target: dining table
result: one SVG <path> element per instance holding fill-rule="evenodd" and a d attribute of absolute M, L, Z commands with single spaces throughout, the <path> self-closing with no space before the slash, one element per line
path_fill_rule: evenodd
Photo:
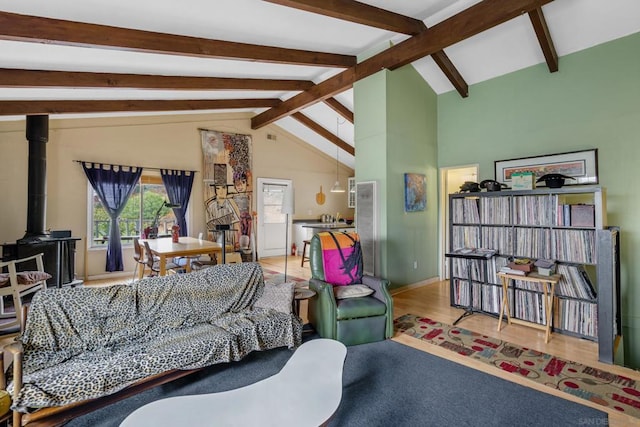
<path fill-rule="evenodd" d="M 178 242 L 174 242 L 172 237 L 140 240 L 143 242 L 147 242 L 152 256 L 157 256 L 159 260 L 159 275 L 162 276 L 166 275 L 166 270 L 167 260 L 176 257 L 196 257 L 200 255 L 212 255 L 212 260 L 216 254 L 224 254 L 222 244 L 202 239 L 186 236 L 178 238 Z M 191 272 L 191 263 L 187 261 L 185 268 L 187 272 Z M 225 251 L 233 251 L 233 246 L 228 244 L 225 247 Z"/>

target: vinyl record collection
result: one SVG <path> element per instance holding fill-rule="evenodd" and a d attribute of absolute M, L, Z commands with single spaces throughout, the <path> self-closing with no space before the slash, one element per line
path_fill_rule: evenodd
<path fill-rule="evenodd" d="M 515 194 L 510 196 L 504 191 L 500 195 L 482 194 L 452 197 L 450 201 L 451 216 L 450 239 L 451 253 L 471 253 L 477 248 L 492 248 L 497 254 L 490 259 L 478 259 L 450 258 L 452 305 L 477 311 L 498 316 L 502 300 L 502 284 L 496 273 L 516 257 L 557 261 L 557 273 L 562 276 L 555 289 L 553 316 L 553 330 L 561 331 L 591 339 L 597 339 L 598 317 L 597 310 L 598 306 L 597 295 L 591 280 L 582 264 L 597 265 L 595 219 L 588 215 L 595 210 L 593 204 L 573 203 L 570 195 L 548 193 L 544 194 Z M 509 306 L 514 317 L 542 324 L 546 322 L 541 284 L 512 279 L 508 292 Z M 570 217 L 571 210 L 585 212 L 587 216 L 573 226 Z"/>

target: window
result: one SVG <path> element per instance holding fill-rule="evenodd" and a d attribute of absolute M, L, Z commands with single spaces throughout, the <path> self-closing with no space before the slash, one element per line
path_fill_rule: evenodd
<path fill-rule="evenodd" d="M 159 236 L 170 235 L 171 227 L 177 222 L 172 208 L 163 207 L 163 202 L 168 200 L 166 190 L 159 175 L 143 175 L 128 201 L 119 218 L 120 233 L 123 244 L 131 243 L 132 239 L 139 236 L 144 228 L 151 226 L 159 209 L 158 230 Z M 106 247 L 109 234 L 110 219 L 93 188 L 89 187 L 90 195 L 89 208 L 90 222 L 91 247 Z"/>
<path fill-rule="evenodd" d="M 263 188 L 264 223 L 275 223 L 277 224 L 285 222 L 285 215 L 282 213 L 284 200 L 284 194 L 286 190 L 286 185 L 276 184 L 265 184 Z"/>

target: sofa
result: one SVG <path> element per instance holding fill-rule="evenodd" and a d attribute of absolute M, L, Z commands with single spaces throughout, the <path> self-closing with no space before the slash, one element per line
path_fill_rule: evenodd
<path fill-rule="evenodd" d="M 185 372 L 214 364 L 239 360 L 252 351 L 282 347 L 295 348 L 301 344 L 302 322 L 291 310 L 291 302 L 273 308 L 262 299 L 265 288 L 262 269 L 257 262 L 214 266 L 197 272 L 144 279 L 131 285 L 50 289 L 36 293 L 30 305 L 23 334 L 4 350 L 13 353 L 13 369 L 7 371 L 7 390 L 13 397 L 14 425 L 26 425 L 23 415 L 43 408 L 71 406 L 116 394 L 150 378 L 156 379 L 166 373 Z"/>

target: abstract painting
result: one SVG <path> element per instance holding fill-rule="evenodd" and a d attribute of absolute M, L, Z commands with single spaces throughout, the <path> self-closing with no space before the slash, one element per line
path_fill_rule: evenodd
<path fill-rule="evenodd" d="M 404 173 L 405 197 L 405 212 L 409 212 L 424 211 L 426 208 L 426 177 L 424 174 L 410 173 Z"/>

